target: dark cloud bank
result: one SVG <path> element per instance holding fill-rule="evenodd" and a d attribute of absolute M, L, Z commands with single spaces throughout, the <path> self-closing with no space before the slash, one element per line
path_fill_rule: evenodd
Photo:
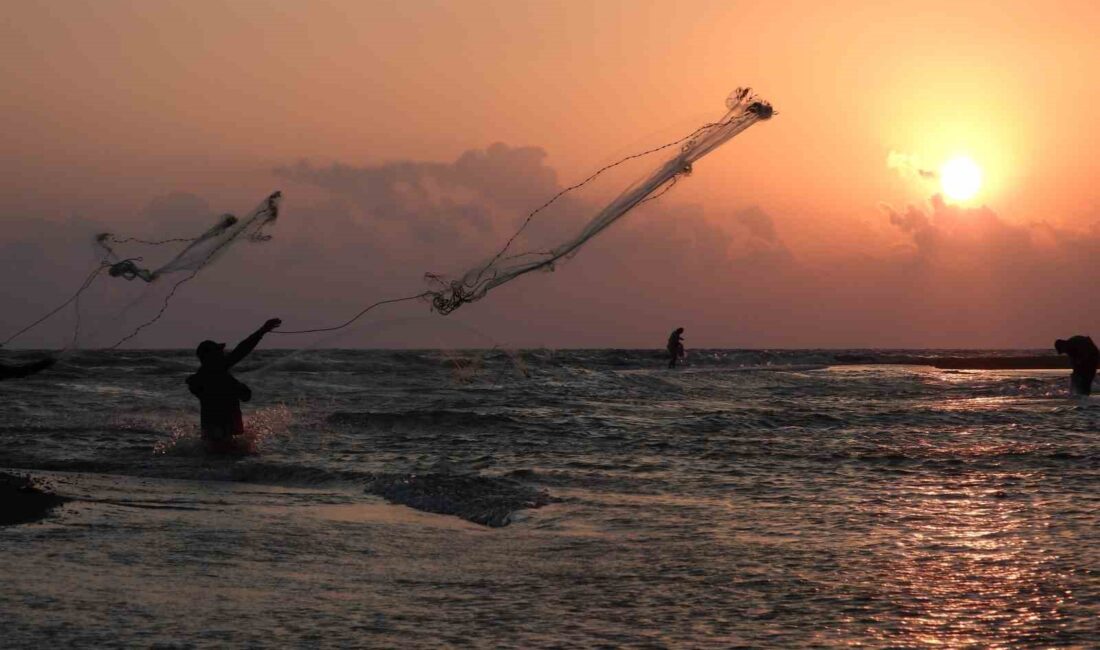
<path fill-rule="evenodd" d="M 776 219 L 757 207 L 734 210 L 687 204 L 691 194 L 683 188 L 642 207 L 595 240 L 554 273 L 528 275 L 444 319 L 420 302 L 377 313 L 382 322 L 324 342 L 336 346 L 658 346 L 674 326 L 687 327 L 689 344 L 752 347 L 990 347 L 1045 346 L 1056 337 L 1089 330 L 1100 314 L 1091 297 L 1100 226 L 1076 232 L 1056 225 L 1055 215 L 1043 215 L 1026 224 L 1008 221 L 987 207 L 962 208 L 934 196 L 929 205 L 884 209 L 882 220 L 894 229 L 878 249 L 830 258 L 805 259 L 785 244 L 781 233 L 809 214 Z M 281 315 L 289 326 L 327 325 L 344 319 L 371 301 L 423 291 L 423 272 L 459 272 L 490 256 L 530 211 L 563 185 L 539 148 L 498 145 L 465 153 L 452 163 L 401 161 L 372 166 L 294 164 L 275 170 L 276 183 L 288 197 L 273 242 L 240 246 L 182 290 L 164 320 L 135 346 L 185 346 L 204 338 L 233 339 L 269 315 Z M 68 296 L 93 263 L 92 234 L 117 228 L 97 220 L 77 216 L 66 220 L 10 219 L 0 239 L 4 333 L 9 332 Z M 199 197 L 181 192 L 152 199 L 133 235 L 191 235 L 211 224 L 219 211 Z M 570 234 L 600 207 L 598 195 L 583 194 L 565 199 L 541 216 L 523 246 L 540 247 Z M 142 288 L 114 280 L 90 293 L 84 301 L 89 319 L 106 321 Z M 21 340 L 24 345 L 55 347 L 72 324 L 60 321 Z M 137 310 L 155 308 L 160 290 L 154 288 Z M 313 340 L 287 338 L 273 342 L 294 347 Z M 263 197 L 241 197 L 241 211 Z"/>

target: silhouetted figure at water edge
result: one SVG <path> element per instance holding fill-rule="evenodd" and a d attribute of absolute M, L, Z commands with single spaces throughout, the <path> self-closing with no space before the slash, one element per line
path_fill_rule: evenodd
<path fill-rule="evenodd" d="M 1090 396 L 1093 381 L 1097 371 L 1097 367 L 1100 362 L 1100 351 L 1089 336 L 1076 335 L 1066 340 L 1058 339 L 1055 343 L 1055 348 L 1058 353 L 1068 355 L 1073 369 L 1071 377 L 1071 391 L 1075 394 Z"/>
<path fill-rule="evenodd" d="M 668 339 L 667 348 L 669 356 L 669 362 L 668 367 L 673 368 L 684 358 L 685 354 L 683 342 L 683 336 L 684 328 L 680 327 L 673 331 Z"/>
<path fill-rule="evenodd" d="M 38 361 L 30 363 L 14 366 L 9 366 L 0 364 L 0 380 L 26 377 L 41 371 L 54 365 L 55 360 L 47 357 Z"/>
<path fill-rule="evenodd" d="M 229 370 L 248 355 L 266 334 L 281 325 L 281 319 L 270 319 L 259 329 L 241 342 L 229 353 L 225 354 L 225 344 L 207 340 L 200 343 L 196 351 L 201 364 L 200 369 L 186 380 L 190 390 L 200 401 L 202 439 L 210 452 L 231 453 L 240 451 L 233 437 L 242 435 L 244 431 L 240 402 L 250 400 L 252 395 L 250 388 L 231 375 Z"/>

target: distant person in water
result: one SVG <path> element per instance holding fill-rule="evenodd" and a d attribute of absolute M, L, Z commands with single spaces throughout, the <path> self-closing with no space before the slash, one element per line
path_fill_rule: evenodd
<path fill-rule="evenodd" d="M 1097 367 L 1100 362 L 1100 351 L 1090 337 L 1078 335 L 1065 340 L 1060 339 L 1055 342 L 1055 348 L 1058 353 L 1068 355 L 1073 369 L 1071 377 L 1071 390 L 1074 394 L 1087 395 L 1091 394 L 1092 383 L 1097 371 Z"/>
<path fill-rule="evenodd" d="M 256 346 L 265 334 L 280 326 L 282 320 L 270 319 L 259 329 L 241 342 L 229 353 L 225 354 L 225 344 L 207 340 L 198 345 L 196 352 L 201 364 L 200 369 L 186 380 L 190 391 L 200 400 L 202 438 L 211 452 L 232 452 L 241 450 L 234 437 L 244 433 L 240 402 L 250 400 L 252 393 L 248 387 L 234 378 L 229 372 L 232 367 L 246 357 Z"/>
<path fill-rule="evenodd" d="M 685 354 L 683 342 L 683 336 L 684 328 L 680 327 L 673 331 L 668 339 L 667 348 L 669 356 L 669 362 L 668 367 L 673 368 L 684 358 Z"/>
<path fill-rule="evenodd" d="M 48 357 L 35 362 L 14 366 L 8 366 L 0 364 L 0 380 L 26 377 L 41 371 L 54 365 L 55 360 Z"/>

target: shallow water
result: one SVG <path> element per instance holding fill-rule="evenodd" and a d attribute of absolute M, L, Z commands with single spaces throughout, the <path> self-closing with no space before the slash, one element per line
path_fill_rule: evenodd
<path fill-rule="evenodd" d="M 52 643 L 92 645 L 471 645 L 530 647 L 558 645 L 972 647 L 1094 647 L 1100 643 L 1100 452 L 1100 399 L 1069 399 L 1064 371 L 941 371 L 919 366 L 834 366 L 837 352 L 695 351 L 684 369 L 666 371 L 657 352 L 602 350 L 505 353 L 311 351 L 270 367 L 286 353 L 260 351 L 239 374 L 258 398 L 245 409 L 261 453 L 241 459 L 206 458 L 194 440 L 195 405 L 182 383 L 192 362 L 188 352 L 83 353 L 36 379 L 0 384 L 6 408 L 0 421 L 0 466 L 28 469 L 53 480 L 57 492 L 78 499 L 41 524 L 0 529 L 0 626 L 14 647 Z M 500 476 L 547 492 L 553 504 L 516 513 L 507 528 L 488 528 L 455 517 L 419 512 L 363 492 L 370 480 L 403 474 Z"/>

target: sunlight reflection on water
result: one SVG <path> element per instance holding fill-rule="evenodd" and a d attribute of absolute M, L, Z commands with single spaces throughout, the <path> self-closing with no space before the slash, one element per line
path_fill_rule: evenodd
<path fill-rule="evenodd" d="M 879 616 L 868 632 L 884 642 L 901 647 L 941 646 L 948 647 L 1012 647 L 1038 638 L 1050 642 L 1057 639 L 1062 623 L 1062 610 L 1070 596 L 1054 550 L 1044 545 L 1042 531 L 1051 520 L 1040 499 L 1004 493 L 1005 481 L 1038 484 L 1042 476 L 1011 476 L 989 472 L 965 472 L 946 482 L 939 477 L 913 476 L 899 483 L 894 490 L 893 512 L 888 515 L 888 528 L 906 531 L 896 542 L 897 550 L 889 553 L 882 576 L 881 597 L 894 605 L 895 613 L 887 617 Z"/>

